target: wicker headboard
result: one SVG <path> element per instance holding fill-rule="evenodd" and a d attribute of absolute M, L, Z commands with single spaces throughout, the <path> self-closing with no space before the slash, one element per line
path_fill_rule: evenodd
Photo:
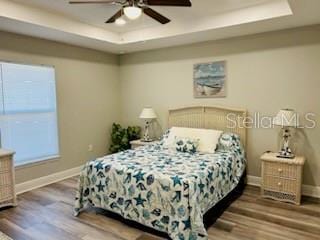
<path fill-rule="evenodd" d="M 202 128 L 221 130 L 225 132 L 230 132 L 238 134 L 240 136 L 242 144 L 246 149 L 246 134 L 247 130 L 244 125 L 243 121 L 247 114 L 246 110 L 226 108 L 222 107 L 200 107 L 191 107 L 169 110 L 169 115 L 168 126 L 170 127 L 174 126 L 179 127 Z"/>

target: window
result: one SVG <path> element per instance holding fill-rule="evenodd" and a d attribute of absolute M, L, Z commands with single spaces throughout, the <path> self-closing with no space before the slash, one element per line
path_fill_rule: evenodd
<path fill-rule="evenodd" d="M 27 163 L 34 162 L 57 157 L 59 154 L 58 140 L 57 117 L 56 110 L 55 71 L 53 67 L 35 66 L 0 62 L 0 117 L 1 147 L 15 151 L 15 165 L 21 165 Z"/>

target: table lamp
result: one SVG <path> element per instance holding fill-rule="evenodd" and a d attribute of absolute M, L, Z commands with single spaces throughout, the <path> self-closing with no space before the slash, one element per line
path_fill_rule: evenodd
<path fill-rule="evenodd" d="M 281 126 L 282 130 L 282 138 L 283 136 L 282 144 L 281 148 L 277 157 L 282 158 L 294 158 L 295 156 L 292 151 L 289 145 L 290 141 L 291 134 L 290 133 L 290 128 L 296 128 L 298 120 L 297 119 L 297 115 L 294 110 L 290 109 L 283 109 L 279 111 L 279 112 L 273 120 L 273 124 L 279 126 Z"/>
<path fill-rule="evenodd" d="M 151 107 L 147 107 L 143 109 L 140 115 L 140 119 L 141 119 L 145 120 L 144 135 L 141 141 L 146 142 L 151 142 L 152 140 L 149 135 L 149 127 L 152 121 L 157 118 L 156 114 L 152 108 Z"/>

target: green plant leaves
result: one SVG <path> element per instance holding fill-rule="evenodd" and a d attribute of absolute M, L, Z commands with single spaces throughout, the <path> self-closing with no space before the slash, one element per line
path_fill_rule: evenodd
<path fill-rule="evenodd" d="M 115 123 L 114 122 L 112 126 L 111 139 L 111 145 L 109 149 L 110 152 L 113 153 L 120 152 L 125 150 L 130 149 L 130 141 L 135 140 L 140 138 L 141 130 L 142 129 L 138 126 L 128 126 L 128 128 L 124 128 L 119 124 Z"/>

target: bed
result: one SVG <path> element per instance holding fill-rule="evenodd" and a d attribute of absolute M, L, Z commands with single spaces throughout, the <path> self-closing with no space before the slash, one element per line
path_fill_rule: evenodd
<path fill-rule="evenodd" d="M 216 107 L 188 107 L 169 111 L 168 126 L 197 128 L 216 129 L 229 132 L 234 146 L 231 150 L 219 149 L 214 153 L 189 153 L 173 151 L 163 146 L 163 141 L 147 146 L 103 157 L 86 163 L 80 175 L 79 186 L 77 193 L 74 211 L 76 216 L 89 204 L 115 213 L 126 219 L 136 222 L 145 226 L 168 234 L 171 239 L 178 240 L 191 239 L 189 240 L 208 239 L 204 221 L 205 214 L 209 212 L 238 187 L 244 175 L 246 167 L 245 151 L 246 141 L 246 128 L 242 125 L 243 119 L 246 115 L 245 110 Z"/>

